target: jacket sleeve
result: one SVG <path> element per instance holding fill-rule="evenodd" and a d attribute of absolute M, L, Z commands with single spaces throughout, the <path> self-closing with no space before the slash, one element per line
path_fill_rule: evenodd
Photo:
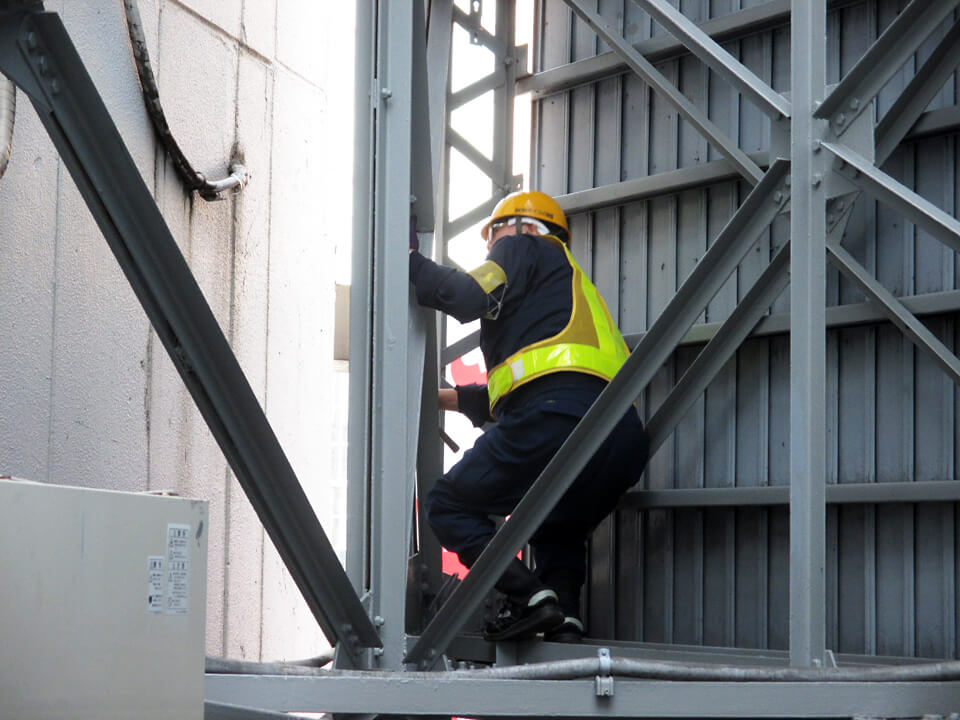
<path fill-rule="evenodd" d="M 476 428 L 494 420 L 490 415 L 488 390 L 486 385 L 472 384 L 456 387 L 458 402 L 458 410 L 468 418 Z"/>
<path fill-rule="evenodd" d="M 442 311 L 463 323 L 478 319 L 489 313 L 496 303 L 490 293 L 490 282 L 475 272 L 467 273 L 435 263 L 416 251 L 409 253 L 409 265 L 410 281 L 414 284 L 419 304 Z"/>

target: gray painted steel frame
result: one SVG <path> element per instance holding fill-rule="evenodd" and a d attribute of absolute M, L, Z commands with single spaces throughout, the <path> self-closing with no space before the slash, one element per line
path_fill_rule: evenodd
<path fill-rule="evenodd" d="M 612 696 L 598 697 L 596 680 L 485 680 L 456 678 L 456 673 L 417 675 L 415 681 L 408 672 L 389 675 L 361 675 L 320 678 L 233 676 L 207 676 L 206 697 L 213 701 L 262 706 L 272 710 L 383 714 L 407 713 L 411 715 L 493 717 L 691 717 L 902 717 L 916 714 L 948 715 L 956 710 L 960 695 L 955 683 L 763 683 L 643 681 L 614 679 Z"/>

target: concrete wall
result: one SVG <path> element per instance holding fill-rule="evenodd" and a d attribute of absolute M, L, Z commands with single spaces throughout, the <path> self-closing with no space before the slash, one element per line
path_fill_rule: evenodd
<path fill-rule="evenodd" d="M 351 228 L 353 5 L 302 0 L 143 0 L 139 3 L 164 107 L 178 142 L 197 169 L 214 178 L 224 177 L 234 142 L 239 145 L 252 176 L 248 189 L 233 199 L 211 204 L 187 195 L 155 139 L 145 113 L 126 34 L 122 3 L 97 0 L 48 0 L 46 9 L 59 12 L 158 204 L 265 409 L 329 536 L 342 554 L 344 542 L 345 433 L 347 410 L 346 371 L 332 360 L 334 279 L 342 279 Z M 25 96 L 20 93 L 11 163 L 0 183 L 0 326 L 0 473 L 53 483 L 138 491 L 169 490 L 211 502 L 206 651 L 246 659 L 278 659 L 312 655 L 327 645 L 161 346 Z"/>

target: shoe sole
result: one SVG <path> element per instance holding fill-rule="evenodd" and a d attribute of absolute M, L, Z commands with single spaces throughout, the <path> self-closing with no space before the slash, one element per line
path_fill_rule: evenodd
<path fill-rule="evenodd" d="M 548 631 L 562 624 L 565 617 L 563 612 L 556 604 L 550 603 L 537 608 L 525 617 L 499 633 L 484 633 L 484 639 L 491 641 L 497 641 L 531 639 L 540 633 Z"/>

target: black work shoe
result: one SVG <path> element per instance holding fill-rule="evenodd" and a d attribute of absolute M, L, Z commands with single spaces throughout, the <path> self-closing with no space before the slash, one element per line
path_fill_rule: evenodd
<path fill-rule="evenodd" d="M 583 624 L 577 617 L 569 616 L 565 616 L 560 624 L 544 634 L 544 639 L 549 642 L 572 643 L 578 643 L 582 642 L 585 630 Z"/>
<path fill-rule="evenodd" d="M 496 617 L 486 625 L 483 636 L 486 640 L 495 641 L 530 639 L 542 632 L 548 631 L 560 625 L 564 619 L 564 614 L 558 603 L 557 594 L 552 590 L 544 588 L 539 590 L 529 597 L 519 601 L 508 596 L 505 600 Z"/>

